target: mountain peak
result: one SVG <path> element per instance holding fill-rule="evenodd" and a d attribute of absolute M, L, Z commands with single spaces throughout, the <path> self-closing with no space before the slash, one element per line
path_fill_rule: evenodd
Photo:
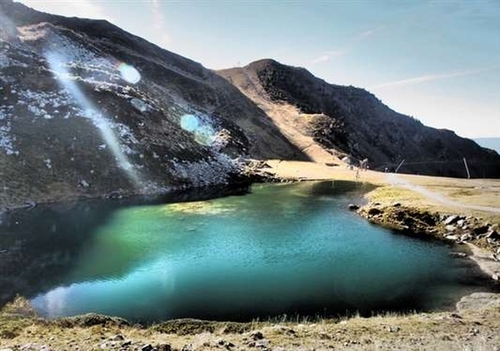
<path fill-rule="evenodd" d="M 442 175 L 459 177 L 463 175 L 462 158 L 466 157 L 473 165 L 476 177 L 500 177 L 500 156 L 482 148 L 470 140 L 458 137 L 454 132 L 427 127 L 414 118 L 397 113 L 386 106 L 370 92 L 360 88 L 330 84 L 312 74 L 304 68 L 288 66 L 271 59 L 263 59 L 251 63 L 242 69 L 219 70 L 219 74 L 235 85 L 258 105 L 266 106 L 266 111 L 270 111 L 274 122 L 288 130 L 287 135 L 292 135 L 296 138 L 294 142 L 306 145 L 315 145 L 316 150 L 322 148 L 342 157 L 346 155 L 359 160 L 368 159 L 371 167 L 378 170 L 393 169 L 405 159 L 403 172 L 433 175 Z M 314 154 L 308 157 L 315 158 Z"/>

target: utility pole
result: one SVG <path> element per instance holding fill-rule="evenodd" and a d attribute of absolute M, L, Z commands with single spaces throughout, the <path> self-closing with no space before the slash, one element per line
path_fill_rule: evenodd
<path fill-rule="evenodd" d="M 467 174 L 467 178 L 470 179 L 470 174 L 467 162 L 465 156 L 463 159 L 465 167 Z"/>
<path fill-rule="evenodd" d="M 403 159 L 398 166 L 395 171 L 396 174 L 405 161 L 405 159 Z"/>

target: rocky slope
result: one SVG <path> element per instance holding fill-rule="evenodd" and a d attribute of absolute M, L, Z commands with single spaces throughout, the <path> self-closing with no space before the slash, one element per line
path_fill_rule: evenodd
<path fill-rule="evenodd" d="M 371 168 L 379 170 L 394 170 L 402 160 L 405 160 L 399 172 L 462 177 L 466 175 L 463 158 L 467 159 L 472 177 L 500 177 L 500 156 L 492 150 L 483 149 L 471 140 L 462 138 L 449 130 L 439 130 L 425 126 L 416 119 L 397 113 L 386 106 L 372 94 L 360 88 L 330 84 L 314 76 L 304 68 L 290 67 L 269 59 L 254 62 L 242 68 L 233 68 L 217 72 L 232 83 L 267 112 L 278 126 L 285 124 L 288 129 L 281 129 L 292 140 L 307 140 L 302 148 L 306 154 L 308 148 L 320 146 L 336 156 L 342 157 L 349 155 L 358 160 L 368 158 Z"/>
<path fill-rule="evenodd" d="M 238 163 L 234 161 L 237 157 L 305 159 L 303 155 L 285 138 L 266 115 L 234 87 L 216 74 L 197 63 L 162 49 L 107 22 L 55 16 L 35 11 L 11 0 L 1 0 L 0 8 L 0 207 L 30 201 L 58 200 L 78 196 L 99 196 L 107 194 L 159 192 L 180 186 L 198 186 L 225 182 L 237 171 Z"/>

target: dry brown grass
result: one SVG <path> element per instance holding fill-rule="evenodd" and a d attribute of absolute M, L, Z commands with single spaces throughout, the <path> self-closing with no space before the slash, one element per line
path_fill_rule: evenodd
<path fill-rule="evenodd" d="M 97 350 L 105 349 L 116 350 L 140 349 L 147 344 L 155 345 L 170 344 L 173 350 L 181 350 L 188 345 L 192 345 L 192 350 L 256 350 L 255 343 L 260 341 L 253 336 L 256 331 L 262 332 L 266 346 L 260 349 L 279 350 L 330 350 L 334 349 L 363 350 L 494 350 L 500 344 L 500 307 L 488 307 L 480 310 L 464 310 L 457 312 L 430 313 L 405 315 L 389 314 L 365 318 L 357 316 L 340 320 L 262 322 L 242 323 L 243 329 L 228 329 L 228 323 L 218 322 L 205 322 L 213 328 L 209 331 L 194 328 L 188 332 L 184 329 L 164 331 L 155 327 L 147 328 L 109 324 L 86 327 L 64 327 L 59 323 L 39 320 L 31 316 L 17 319 L 15 334 L 0 336 L 0 347 L 17 350 L 30 344 L 37 350 L 42 349 L 43 345 L 52 350 Z M 8 318 L 3 311 L 1 329 L 5 328 L 4 323 Z M 132 342 L 129 346 L 123 347 L 128 341 Z"/>
<path fill-rule="evenodd" d="M 500 213 L 496 213 L 469 208 L 465 206 L 480 206 L 500 208 L 500 179 L 464 179 L 398 174 L 398 179 L 429 190 L 448 200 L 456 202 L 458 206 L 453 206 L 448 203 L 443 203 L 401 186 L 392 184 L 391 174 L 372 171 L 361 171 L 351 170 L 341 163 L 337 166 L 328 166 L 322 163 L 293 161 L 270 160 L 266 162 L 271 166 L 270 172 L 281 178 L 295 180 L 327 180 L 336 179 L 371 183 L 379 187 L 365 195 L 368 200 L 388 204 L 395 202 L 400 202 L 410 207 L 414 207 L 443 213 L 458 214 L 481 217 L 490 222 L 500 223 Z"/>

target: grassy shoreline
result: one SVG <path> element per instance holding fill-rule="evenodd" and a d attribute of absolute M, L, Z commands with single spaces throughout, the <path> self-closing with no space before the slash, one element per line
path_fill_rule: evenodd
<path fill-rule="evenodd" d="M 88 315 L 50 320 L 38 318 L 25 299 L 19 298 L 0 311 L 0 350 L 141 350 L 145 351 L 160 350 L 192 351 L 197 350 L 328 350 L 337 349 L 360 350 L 446 350 L 467 349 L 496 350 L 500 342 L 500 294 L 474 294 L 462 298 L 455 311 L 443 312 L 377 315 L 367 318 L 356 316 L 332 319 L 286 321 L 280 320 L 243 323 L 185 320 L 169 321 L 151 326 L 131 325 L 119 318 L 96 315 Z M 288 164 L 281 161 L 269 161 L 270 169 L 265 169 L 276 179 L 285 181 L 306 180 L 345 180 L 372 184 L 376 187 L 365 194 L 366 204 L 360 209 L 360 214 L 375 223 L 403 232 L 415 229 L 400 227 L 411 222 L 421 226 L 422 235 L 431 231 L 432 238 L 450 241 L 443 236 L 445 228 L 442 223 L 442 214 L 452 215 L 457 214 L 472 218 L 482 217 L 481 222 L 488 221 L 494 225 L 500 223 L 500 215 L 451 208 L 433 203 L 419 194 L 387 183 L 384 179 L 384 174 L 373 172 L 363 172 L 359 175 L 347 169 L 316 164 L 299 167 L 294 163 Z M 455 188 L 441 184 L 447 191 L 478 196 L 471 189 L 464 193 L 460 186 Z M 471 252 L 480 265 L 488 260 L 489 253 Z M 492 250 L 480 237 L 473 245 Z M 409 215 L 413 221 L 402 222 L 398 215 L 403 212 Z M 375 216 L 369 214 L 370 208 L 378 208 L 383 211 Z M 432 217 L 438 223 L 430 225 L 424 219 L 428 216 Z"/>

